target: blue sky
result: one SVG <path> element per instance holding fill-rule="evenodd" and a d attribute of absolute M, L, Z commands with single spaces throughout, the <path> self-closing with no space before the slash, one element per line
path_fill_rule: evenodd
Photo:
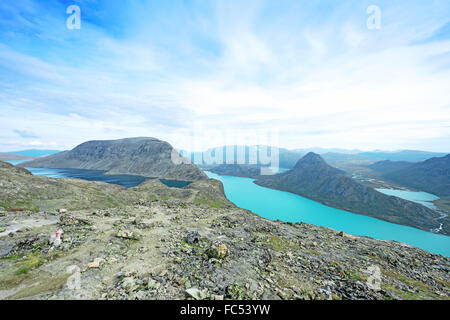
<path fill-rule="evenodd" d="M 28 148 L 69 149 L 86 140 L 147 136 L 159 137 L 182 149 L 203 149 L 231 142 L 239 144 L 261 143 L 258 137 L 266 135 L 277 136 L 277 145 L 290 148 L 323 147 L 371 149 L 419 149 L 450 152 L 450 1 L 300 1 L 193 1 L 33 0 L 1 0 L 0 6 L 0 151 L 9 151 Z M 81 30 L 68 30 L 66 8 L 74 4 L 81 8 Z M 381 10 L 381 29 L 368 29 L 366 8 L 376 4 Z"/>

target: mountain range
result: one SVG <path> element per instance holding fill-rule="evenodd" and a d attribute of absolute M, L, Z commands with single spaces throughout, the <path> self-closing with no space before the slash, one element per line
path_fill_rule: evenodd
<path fill-rule="evenodd" d="M 215 163 L 216 165 L 227 164 L 244 164 L 241 162 L 245 162 L 245 164 L 261 166 L 268 166 L 267 161 L 261 159 L 260 154 L 261 153 L 265 156 L 270 157 L 272 150 L 276 150 L 279 155 L 278 159 L 280 168 L 290 168 L 294 166 L 296 162 L 300 159 L 303 153 L 299 151 L 288 150 L 288 149 L 270 146 L 254 145 L 256 146 L 223 146 L 216 148 L 211 148 L 202 152 L 194 152 L 190 153 L 186 151 L 181 151 L 181 154 L 185 155 L 189 155 L 191 161 L 196 164 L 201 166 L 206 165 L 215 165 L 211 163 L 208 157 L 215 158 L 216 162 Z M 245 156 L 239 155 L 242 159 L 238 163 L 238 149 Z M 228 155 L 226 150 L 232 150 L 233 155 Z M 216 157 L 216 152 L 220 152 L 222 156 L 218 154 Z M 254 157 L 254 161 L 250 161 L 252 157 Z M 230 157 L 232 161 L 228 160 Z"/>
<path fill-rule="evenodd" d="M 20 154 L 12 153 L 8 153 L 0 152 L 0 161 L 5 161 L 24 160 L 29 160 L 34 158 L 35 157 L 25 156 Z"/>
<path fill-rule="evenodd" d="M 313 152 L 319 154 L 330 164 L 336 165 L 344 163 L 371 164 L 381 160 L 402 161 L 407 161 L 412 162 L 423 161 L 433 157 L 441 157 L 446 155 L 446 153 L 441 153 L 416 150 L 383 151 L 379 150 L 373 151 L 350 150 L 331 148 L 310 148 L 289 150 L 289 149 L 271 146 L 263 146 L 268 149 L 278 150 L 279 156 L 279 167 L 289 169 L 293 168 L 296 164 L 298 160 L 308 153 Z M 189 153 L 186 151 L 182 151 L 182 154 L 189 154 L 191 161 L 199 165 L 212 165 L 207 161 L 208 155 L 215 156 L 215 152 L 219 149 L 223 156 L 218 159 L 220 163 L 215 164 L 243 164 L 237 162 L 237 152 L 238 148 L 235 146 L 221 146 L 221 147 L 209 149 L 203 152 L 197 152 Z M 239 146 L 244 150 L 245 158 L 245 164 L 253 164 L 261 166 L 267 165 L 260 160 L 259 153 L 263 145 L 256 145 L 254 146 Z M 252 163 L 249 160 L 250 149 L 256 151 L 257 160 L 256 163 Z M 234 160 L 227 162 L 227 150 L 233 150 L 233 156 L 228 157 Z"/>
<path fill-rule="evenodd" d="M 254 182 L 258 185 L 279 190 L 291 192 L 336 208 L 381 219 L 389 222 L 411 226 L 429 231 L 439 227 L 439 223 L 435 220 L 440 216 L 437 212 L 415 203 L 383 194 L 370 187 L 364 185 L 345 175 L 344 172 L 328 165 L 320 155 L 313 153 L 309 153 L 298 161 L 293 169 L 273 176 L 261 176 Z M 450 230 L 446 226 L 445 233 L 449 234 Z"/>
<path fill-rule="evenodd" d="M 311 152 L 296 161 L 292 169 L 286 172 L 271 176 L 260 176 L 260 165 L 240 165 L 226 164 L 213 167 L 208 170 L 224 175 L 245 176 L 257 179 L 255 183 L 267 187 L 295 193 L 336 208 L 370 216 L 391 222 L 429 230 L 439 228 L 438 213 L 421 205 L 395 197 L 385 195 L 346 176 L 345 172 L 329 165 L 320 155 Z M 169 143 L 153 138 L 142 137 L 116 140 L 98 141 L 88 141 L 70 150 L 39 158 L 20 164 L 20 167 L 101 170 L 109 174 L 126 174 L 157 178 L 191 181 L 207 179 L 206 175 L 195 165 L 185 158 L 179 163 L 175 163 L 172 158 L 174 153 L 179 154 Z M 408 176 L 412 183 L 427 183 L 430 187 L 439 188 L 440 192 L 434 194 L 443 194 L 448 186 L 448 158 L 433 158 L 422 163 L 398 162 L 384 162 L 373 166 L 373 170 L 386 167 L 385 174 L 400 176 Z M 298 152 L 285 149 L 278 149 L 280 157 L 280 167 L 287 166 L 300 156 Z M 407 172 L 414 167 L 417 175 L 421 174 L 423 178 L 419 179 Z M 247 162 L 251 151 L 250 147 L 245 147 L 245 158 Z M 354 157 L 359 153 L 348 153 L 341 156 Z M 223 147 L 223 161 L 227 160 L 225 147 Z M 255 146 L 258 155 L 262 146 Z M 237 148 L 234 148 L 234 158 L 236 162 Z M 432 177 L 438 179 L 440 183 L 433 182 Z M 442 164 L 444 169 L 437 168 L 437 164 Z M 395 172 L 387 168 L 397 167 Z M 445 226 L 443 233 L 449 232 Z"/>
<path fill-rule="evenodd" d="M 61 152 L 60 150 L 52 150 L 34 149 L 26 149 L 28 150 L 24 150 L 9 152 L 10 153 L 16 154 L 29 157 L 40 157 L 49 155 Z"/>
<path fill-rule="evenodd" d="M 432 193 L 439 196 L 450 196 L 450 154 L 443 157 L 437 157 L 429 159 L 425 161 L 414 163 L 402 161 L 382 161 L 368 166 L 373 170 L 379 173 L 384 178 L 400 184 L 404 186 L 421 190 Z"/>

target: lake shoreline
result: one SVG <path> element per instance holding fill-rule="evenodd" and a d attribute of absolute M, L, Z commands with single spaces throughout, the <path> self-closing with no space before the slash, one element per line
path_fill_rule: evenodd
<path fill-rule="evenodd" d="M 363 226 L 374 229 L 372 231 L 362 232 L 356 228 L 348 228 L 343 224 L 335 224 L 325 220 L 325 223 L 318 222 L 310 219 L 306 219 L 302 216 L 297 219 L 286 219 L 283 216 L 283 203 L 274 199 L 269 201 L 269 205 L 272 209 L 272 214 L 265 213 L 261 214 L 261 210 L 251 208 L 247 205 L 242 205 L 241 201 L 236 201 L 232 195 L 230 196 L 227 184 L 221 179 L 217 179 L 223 183 L 226 196 L 234 205 L 266 219 L 275 221 L 278 220 L 286 222 L 299 223 L 304 223 L 324 227 L 335 230 L 341 231 L 358 236 L 363 236 L 375 239 L 389 241 L 396 241 L 417 247 L 438 254 L 444 254 L 450 258 L 450 250 L 446 249 L 450 247 L 450 240 L 437 239 L 441 242 L 448 242 L 448 244 L 435 251 L 432 243 L 425 246 L 418 245 L 416 240 L 409 241 L 400 239 L 396 236 L 393 237 L 382 233 L 377 226 L 380 223 L 396 226 L 394 229 L 399 228 L 403 230 L 403 238 L 408 238 L 407 233 L 423 232 L 432 236 L 443 237 L 446 239 L 450 239 L 448 236 L 439 233 L 435 233 L 405 225 L 397 224 L 365 215 L 339 209 L 303 196 L 288 192 L 260 186 L 254 183 L 254 179 L 249 178 L 231 177 L 228 178 L 241 179 L 246 179 L 244 181 L 251 181 L 251 184 L 259 188 L 277 192 L 283 195 L 284 198 L 299 200 L 296 198 L 302 198 L 316 204 L 312 210 L 324 211 L 331 210 L 342 211 L 334 217 L 340 220 L 345 219 L 349 220 L 348 215 L 356 216 L 355 220 L 362 220 L 358 217 L 369 219 L 373 219 L 368 222 L 363 219 Z M 269 191 L 268 196 L 263 197 L 261 201 L 266 201 L 271 199 L 271 194 Z M 118 184 L 102 179 L 87 181 L 97 181 L 106 182 L 112 184 Z M 58 178 L 72 178 L 68 176 L 61 176 Z M 110 175 L 103 175 L 102 178 L 108 178 Z M 39 174 L 42 176 L 49 176 L 47 172 L 46 174 Z M 297 211 L 304 211 L 301 206 Z M 79 179 L 81 177 L 71 177 Z M 227 176 L 218 176 L 225 178 Z M 396 231 L 391 233 L 395 235 Z M 429 238 L 427 235 L 423 238 Z M 405 232 L 404 228 L 408 228 Z M 205 171 L 206 175 L 209 172 Z M 425 241 L 431 241 L 429 239 Z M 292 208 L 287 209 L 292 210 Z M 448 251 L 448 253 L 443 253 Z"/>
<path fill-rule="evenodd" d="M 211 178 L 220 180 L 223 183 L 227 198 L 237 206 L 250 211 L 265 219 L 282 221 L 292 223 L 305 223 L 328 228 L 357 236 L 367 237 L 379 240 L 399 242 L 426 250 L 426 251 L 450 257 L 450 237 L 440 233 L 435 233 L 410 226 L 390 222 L 365 215 L 342 210 L 300 195 L 271 188 L 264 187 L 254 183 L 254 179 L 229 176 L 220 176 L 216 174 L 205 172 Z M 256 202 L 249 201 L 241 189 L 230 193 L 230 188 L 237 187 L 232 181 L 236 179 L 246 179 L 241 182 L 249 187 L 249 183 L 257 188 L 260 188 L 261 194 L 256 196 L 264 204 L 255 204 Z M 298 203 L 297 209 L 289 207 L 288 202 Z M 324 214 L 323 211 L 332 213 L 330 217 L 323 219 Z M 312 209 L 308 209 L 308 203 L 304 204 L 305 201 L 315 204 Z M 295 216 L 286 216 L 286 212 L 291 212 Z M 276 215 L 268 213 L 271 209 Z M 271 201 L 266 200 L 271 197 Z M 264 190 L 270 190 L 270 193 Z M 277 202 L 276 206 L 273 202 Z M 351 222 L 355 219 L 355 223 Z"/>
<path fill-rule="evenodd" d="M 260 185 L 255 181 L 254 180 L 253 183 L 261 187 L 273 190 L 290 193 L 290 194 L 297 195 L 310 200 L 332 208 L 345 211 L 353 214 L 362 215 L 368 217 L 397 225 L 410 227 L 427 232 L 446 236 L 450 236 L 450 235 L 437 232 L 434 232 L 425 228 L 419 228 L 413 225 L 402 224 L 379 218 L 371 216 L 371 215 L 359 212 L 353 211 L 350 209 L 345 208 L 336 206 L 331 203 L 327 203 L 326 201 L 322 201 L 308 197 L 307 195 L 299 194 L 283 190 L 277 189 L 272 187 Z M 442 219 L 442 217 L 438 217 L 435 219 Z"/>

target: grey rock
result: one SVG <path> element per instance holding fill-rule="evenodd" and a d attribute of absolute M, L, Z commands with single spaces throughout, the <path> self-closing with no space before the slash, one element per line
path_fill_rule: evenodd
<path fill-rule="evenodd" d="M 193 232 L 188 233 L 186 237 L 186 242 L 190 244 L 198 243 L 200 239 L 200 235 L 197 231 L 193 231 Z"/>

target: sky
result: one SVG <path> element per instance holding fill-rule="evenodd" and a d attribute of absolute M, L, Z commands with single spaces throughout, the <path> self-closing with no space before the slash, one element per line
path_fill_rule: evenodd
<path fill-rule="evenodd" d="M 214 1 L 64 0 L 1 0 L 0 5 L 0 152 L 27 149 L 70 149 L 85 141 L 144 136 L 162 139 L 181 149 L 200 150 L 226 144 L 272 144 L 291 149 L 317 147 L 374 150 L 417 149 L 450 153 L 450 2 L 446 0 L 377 1 L 299 0 L 242 1 L 232 0 Z M 81 29 L 67 28 L 67 7 L 77 5 L 80 9 Z M 374 20 L 370 6 L 379 8 L 379 19 Z M 380 28 L 373 28 L 375 20 Z"/>

